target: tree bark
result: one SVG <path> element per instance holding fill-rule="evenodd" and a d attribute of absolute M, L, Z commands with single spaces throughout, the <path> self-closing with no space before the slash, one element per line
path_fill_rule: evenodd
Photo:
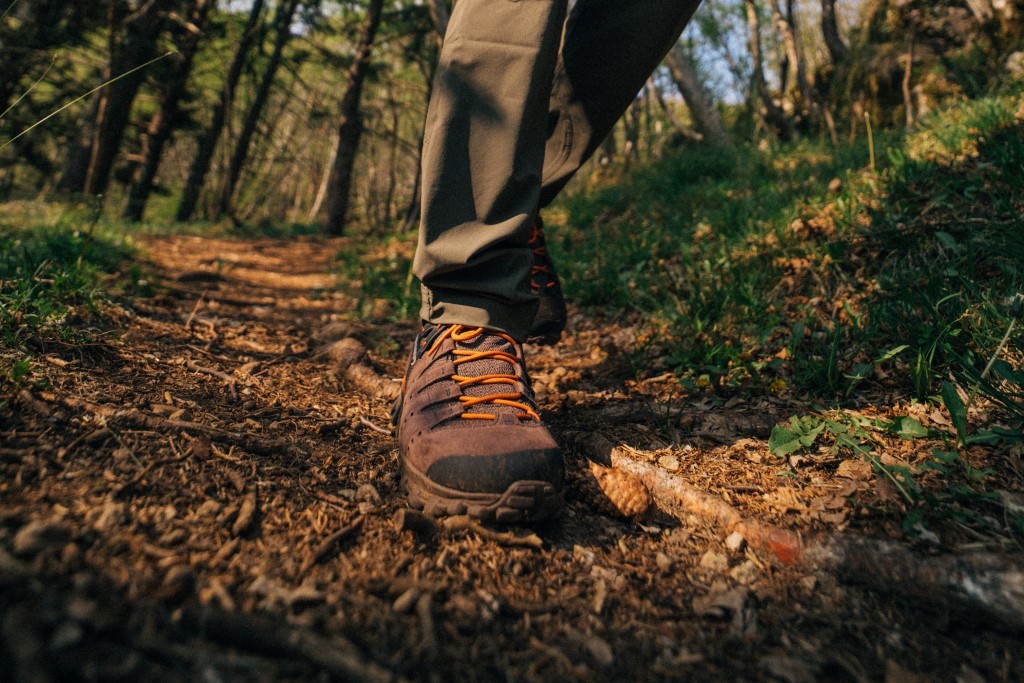
<path fill-rule="evenodd" d="M 175 4 L 173 0 L 144 0 L 135 8 L 121 0 L 112 0 L 108 15 L 109 37 L 109 59 L 104 78 L 110 83 L 95 94 L 95 118 L 84 123 L 92 128 L 86 146 L 87 150 L 71 151 L 58 189 L 65 192 L 84 192 L 94 195 L 102 194 L 105 190 L 128 123 L 133 103 L 146 74 L 144 70 L 130 71 L 154 58 L 165 14 Z"/>
<path fill-rule="evenodd" d="M 176 3 L 172 0 L 145 0 L 133 11 L 131 7 L 116 1 L 111 3 L 110 42 L 110 59 L 106 79 L 114 81 L 96 94 L 100 99 L 97 119 L 91 142 L 91 150 L 84 191 L 91 195 L 102 195 L 108 186 L 111 172 L 122 142 L 136 96 L 146 76 L 145 70 L 130 71 L 156 57 L 158 38 L 163 29 L 166 14 Z"/>
<path fill-rule="evenodd" d="M 833 65 L 843 62 L 849 50 L 839 34 L 835 6 L 835 0 L 821 0 L 821 24 L 824 40 Z"/>
<path fill-rule="evenodd" d="M 178 42 L 178 52 L 174 57 L 175 62 L 167 86 L 161 94 L 159 107 L 152 117 L 143 140 L 142 163 L 135 169 L 127 203 L 123 214 L 125 218 L 134 221 L 141 221 L 165 147 L 180 124 L 180 104 L 185 91 L 196 53 L 212 7 L 217 0 L 192 0 L 186 24 L 181 27 L 182 35 Z"/>
<path fill-rule="evenodd" d="M 676 117 L 674 113 L 665 101 L 661 92 L 652 78 L 648 81 L 648 85 L 651 89 L 657 103 L 668 120 L 673 129 L 683 137 L 696 142 L 700 142 L 706 139 L 704 135 L 695 129 L 685 125 Z"/>
<path fill-rule="evenodd" d="M 775 102 L 773 96 L 768 87 L 764 72 L 760 28 L 760 16 L 754 0 L 744 0 L 749 33 L 748 39 L 752 65 L 752 89 L 762 102 L 764 109 L 764 117 L 767 123 L 772 126 L 783 140 L 789 140 L 793 134 L 793 125 L 791 120 L 781 108 Z"/>
<path fill-rule="evenodd" d="M 191 219 L 198 203 L 199 195 L 212 162 L 214 152 L 222 132 L 227 115 L 232 105 L 236 89 L 253 43 L 259 33 L 257 29 L 265 0 L 254 0 L 236 50 L 229 66 L 221 96 L 213 111 L 210 124 L 197 142 L 197 147 L 178 208 L 176 218 L 180 221 L 186 221 Z"/>
<path fill-rule="evenodd" d="M 692 60 L 681 43 L 677 42 L 670 51 L 667 57 L 667 63 L 673 78 L 688 107 L 695 127 L 705 141 L 714 146 L 732 146 L 720 115 L 704 88 L 702 80 Z"/>
<path fill-rule="evenodd" d="M 354 165 L 362 130 L 360 103 L 364 81 L 369 69 L 373 43 L 380 23 L 383 0 L 370 0 L 359 42 L 348 76 L 348 84 L 342 99 L 338 121 L 338 150 L 334 158 L 326 201 L 326 210 L 322 224 L 325 232 L 337 235 L 343 234 L 348 209 Z"/>
<path fill-rule="evenodd" d="M 274 19 L 275 36 L 272 51 L 251 106 L 246 116 L 228 165 L 227 176 L 215 210 L 214 217 L 220 217 L 230 212 L 232 200 L 243 168 L 248 158 L 250 145 L 264 107 L 267 103 L 276 74 L 281 62 L 284 48 L 291 38 L 291 24 L 300 0 L 285 0 L 278 6 Z"/>
<path fill-rule="evenodd" d="M 814 104 L 812 98 L 804 62 L 798 46 L 797 33 L 793 11 L 793 0 L 786 0 L 786 11 L 784 15 L 776 0 L 771 0 L 770 8 L 775 26 L 782 38 L 790 75 L 799 93 L 800 107 L 804 113 L 809 113 Z"/>

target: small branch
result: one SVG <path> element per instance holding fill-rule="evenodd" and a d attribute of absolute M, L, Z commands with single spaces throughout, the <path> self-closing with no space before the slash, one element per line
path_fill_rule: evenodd
<path fill-rule="evenodd" d="M 365 426 L 376 432 L 389 437 L 393 436 L 391 430 L 381 427 L 377 425 L 367 418 L 363 416 L 359 416 L 359 422 Z"/>
<path fill-rule="evenodd" d="M 306 573 L 311 567 L 325 558 L 341 540 L 345 539 L 360 527 L 364 520 L 364 515 L 357 515 L 353 520 L 328 536 L 320 543 L 314 552 L 304 563 L 299 573 Z"/>
<path fill-rule="evenodd" d="M 212 376 L 222 380 L 227 384 L 232 400 L 237 401 L 238 395 L 236 387 L 237 379 L 217 370 L 200 365 L 191 360 L 187 360 L 186 365 L 191 370 Z"/>
<path fill-rule="evenodd" d="M 355 644 L 337 635 L 323 636 L 306 629 L 290 625 L 282 619 L 274 619 L 265 616 L 219 610 L 208 607 L 188 607 L 183 611 L 181 624 L 198 634 L 244 651 L 273 656 L 281 656 L 309 662 L 323 669 L 337 679 L 365 683 L 398 683 L 405 680 L 397 674 L 371 661 L 367 661 Z"/>
<path fill-rule="evenodd" d="M 119 423 L 134 427 L 162 432 L 175 431 L 205 435 L 211 439 L 239 447 L 251 453 L 262 455 L 286 454 L 295 457 L 302 458 L 306 457 L 306 453 L 292 442 L 280 439 L 257 439 L 244 434 L 192 422 L 162 418 L 130 409 L 95 403 L 79 399 L 52 396 L 51 402 L 58 402 L 70 409 L 88 412 L 106 419 L 108 424 Z"/>

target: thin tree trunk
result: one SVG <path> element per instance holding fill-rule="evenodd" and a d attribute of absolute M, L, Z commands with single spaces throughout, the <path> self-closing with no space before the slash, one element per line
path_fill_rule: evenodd
<path fill-rule="evenodd" d="M 912 129 L 914 122 L 914 110 L 911 86 L 911 80 L 914 56 L 915 40 L 915 36 L 911 33 L 908 49 L 906 56 L 906 63 L 902 83 L 902 89 L 905 111 L 905 126 L 907 130 Z"/>
<path fill-rule="evenodd" d="M 450 17 L 450 12 L 448 7 L 447 0 L 429 0 L 428 5 L 430 16 L 436 32 L 441 40 L 444 38 Z"/>
<path fill-rule="evenodd" d="M 241 172 L 247 160 L 251 142 L 263 110 L 268 100 L 273 83 L 282 58 L 283 51 L 291 36 L 291 24 L 299 4 L 299 0 L 285 0 L 278 8 L 274 18 L 275 34 L 274 43 L 268 63 L 259 83 L 254 99 L 245 119 L 228 165 L 227 176 L 215 210 L 215 217 L 220 217 L 230 212 L 231 204 Z"/>
<path fill-rule="evenodd" d="M 665 101 L 660 91 L 657 87 L 652 78 L 648 82 L 649 86 L 654 94 L 656 101 L 672 127 L 675 131 L 685 138 L 697 142 L 703 141 L 705 138 L 703 134 L 681 122 Z"/>
<path fill-rule="evenodd" d="M 744 0 L 749 33 L 749 48 L 753 67 L 752 74 L 752 89 L 760 99 L 764 107 L 766 121 L 775 128 L 781 138 L 787 140 L 791 138 L 793 133 L 792 121 L 775 102 L 766 82 L 764 71 L 760 30 L 760 17 L 754 0 Z"/>
<path fill-rule="evenodd" d="M 821 24 L 824 40 L 833 65 L 843 62 L 848 52 L 848 48 L 839 34 L 835 5 L 837 0 L 821 0 Z"/>
<path fill-rule="evenodd" d="M 143 161 L 135 170 L 124 214 L 125 219 L 141 222 L 165 148 L 180 123 L 180 107 L 198 48 L 210 11 L 216 0 L 192 0 L 186 24 L 180 29 L 183 33 L 178 45 L 174 68 L 160 100 L 160 106 L 151 119 L 143 143 Z"/>
<path fill-rule="evenodd" d="M 715 146 L 727 146 L 731 145 L 720 115 L 714 104 L 708 96 L 698 72 L 692 60 L 681 43 L 677 42 L 670 51 L 666 60 L 673 78 L 689 109 L 695 128 L 708 143 Z"/>
<path fill-rule="evenodd" d="M 111 0 L 108 16 L 109 38 L 109 59 L 104 78 L 110 83 L 94 95 L 94 117 L 86 120 L 85 125 L 91 133 L 82 136 L 89 141 L 69 153 L 58 190 L 73 193 L 84 192 L 95 195 L 104 193 L 127 125 L 134 100 L 146 75 L 144 70 L 127 73 L 154 58 L 158 36 L 163 26 L 163 15 L 173 3 L 169 0 L 146 0 L 135 10 L 120 0 Z"/>
<path fill-rule="evenodd" d="M 800 107 L 807 114 L 814 108 L 804 63 L 798 47 L 796 27 L 793 15 L 793 0 L 786 0 L 786 11 L 784 15 L 776 0 L 771 0 L 770 7 L 774 23 L 782 38 L 790 75 L 799 93 Z"/>
<path fill-rule="evenodd" d="M 373 44 L 381 19 L 383 0 L 370 0 L 358 47 L 348 74 L 348 84 L 342 99 L 338 121 L 338 151 L 334 160 L 326 201 L 326 211 L 322 223 L 325 233 L 339 235 L 343 233 L 349 206 L 349 198 L 356 155 L 362 131 L 360 103 L 363 86 L 369 67 Z"/>
<path fill-rule="evenodd" d="M 99 93 L 102 98 L 96 127 L 93 139 L 85 192 L 92 195 L 102 195 L 108 186 L 110 175 L 127 127 L 135 98 L 146 76 L 145 70 L 127 73 L 155 57 L 158 37 L 163 28 L 165 12 L 175 4 L 167 0 L 147 0 L 143 5 L 123 19 L 119 39 L 115 37 L 115 26 L 112 21 L 111 56 L 108 79 L 119 78 Z"/>
<path fill-rule="evenodd" d="M 224 127 L 225 120 L 233 102 L 235 92 L 254 40 L 259 33 L 257 29 L 265 0 L 254 0 L 250 10 L 246 24 L 229 67 L 219 101 L 214 108 L 210 124 L 198 141 L 196 150 L 177 212 L 176 218 L 180 221 L 190 220 L 198 203 L 199 195 L 212 162 L 214 152 Z"/>

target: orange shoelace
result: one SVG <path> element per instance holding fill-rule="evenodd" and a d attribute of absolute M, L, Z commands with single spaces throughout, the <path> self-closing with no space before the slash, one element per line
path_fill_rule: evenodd
<path fill-rule="evenodd" d="M 531 248 L 532 252 L 538 257 L 546 260 L 548 255 L 539 224 L 534 223 L 528 244 Z M 532 280 L 533 277 L 542 273 L 550 277 L 549 281 L 545 285 L 546 288 L 554 287 L 556 284 L 549 264 L 539 265 L 535 262 L 531 267 L 531 287 L 534 289 L 540 289 L 540 285 L 536 282 Z"/>
<path fill-rule="evenodd" d="M 505 393 L 498 393 L 480 397 L 462 396 L 458 398 L 465 408 L 486 404 L 509 406 L 523 411 L 517 418 L 540 421 L 540 416 L 531 406 L 521 400 L 523 396 L 522 392 L 516 391 Z M 451 353 L 458 357 L 454 361 L 455 366 L 486 359 L 494 359 L 515 365 L 521 362 L 520 357 L 499 349 L 476 351 L 456 347 Z M 456 374 L 452 378 L 462 389 L 474 385 L 509 384 L 514 387 L 519 378 L 515 374 L 486 373 L 472 378 Z M 484 333 L 484 328 L 467 328 L 461 325 L 451 325 L 435 341 L 427 353 L 433 355 L 445 339 L 450 337 L 456 343 L 470 341 Z M 460 417 L 464 419 L 497 419 L 497 415 L 485 413 L 476 413 L 464 412 Z M 513 345 L 515 340 L 504 334 L 493 332 Z"/>

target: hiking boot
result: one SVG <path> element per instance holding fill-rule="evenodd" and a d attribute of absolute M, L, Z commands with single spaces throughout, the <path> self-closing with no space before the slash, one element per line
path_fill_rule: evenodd
<path fill-rule="evenodd" d="M 485 521 L 510 522 L 535 521 L 552 517 L 561 510 L 565 474 L 561 452 L 539 416 L 523 360 L 522 347 L 509 336 L 485 329 L 453 325 L 426 324 L 416 339 L 403 384 L 403 391 L 393 410 L 392 418 L 398 432 L 403 480 L 411 505 L 433 516 L 466 514 Z"/>
<path fill-rule="evenodd" d="M 532 232 L 528 244 L 533 253 L 533 263 L 530 276 L 531 288 L 538 298 L 539 306 L 528 335 L 528 341 L 540 344 L 554 344 L 559 340 L 567 322 L 566 305 L 561 286 L 548 252 L 541 219 L 539 215 L 535 220 Z"/>

